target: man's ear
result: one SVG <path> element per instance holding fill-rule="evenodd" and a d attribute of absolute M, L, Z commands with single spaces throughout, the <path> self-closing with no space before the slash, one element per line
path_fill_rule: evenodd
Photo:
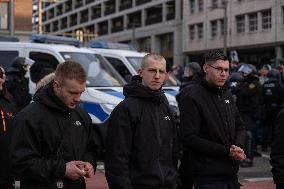
<path fill-rule="evenodd" d="M 169 72 L 168 72 L 166 72 L 165 79 L 166 82 L 169 78 L 170 74 Z"/>
<path fill-rule="evenodd" d="M 59 89 L 61 85 L 60 84 L 58 81 L 54 80 L 53 83 L 53 88 L 55 92 L 56 90 L 56 93 Z"/>
<path fill-rule="evenodd" d="M 143 73 L 143 69 L 141 67 L 138 71 L 139 76 L 142 77 Z"/>
<path fill-rule="evenodd" d="M 203 65 L 203 70 L 206 75 L 208 69 L 208 65 L 206 64 Z"/>

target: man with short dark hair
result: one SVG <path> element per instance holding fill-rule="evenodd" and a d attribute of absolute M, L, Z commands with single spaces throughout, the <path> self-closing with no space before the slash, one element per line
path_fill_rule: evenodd
<path fill-rule="evenodd" d="M 189 169 L 189 175 L 193 176 L 194 186 L 195 189 L 214 189 L 218 188 L 227 189 L 239 189 L 238 176 L 237 178 L 238 168 L 238 161 L 245 159 L 244 151 L 241 148 L 245 138 L 245 131 L 243 126 L 237 109 L 232 96 L 225 84 L 229 74 L 229 60 L 219 51 L 211 51 L 204 56 L 204 63 L 203 68 L 204 76 L 199 83 L 190 85 L 182 90 L 180 96 L 179 100 L 181 131 L 183 148 L 188 152 L 188 157 L 183 159 L 183 161 L 188 161 Z"/>
<path fill-rule="evenodd" d="M 107 137 L 106 147 L 107 147 L 105 164 L 106 172 L 106 176 L 110 189 L 174 189 L 177 175 L 177 133 L 175 123 L 167 100 L 161 88 L 168 77 L 166 70 L 166 60 L 161 56 L 157 54 L 148 54 L 143 58 L 139 72 L 139 77 L 134 81 L 124 87 L 124 94 L 126 98 L 114 109 L 110 116 Z"/>
<path fill-rule="evenodd" d="M 15 130 L 12 143 L 12 165 L 15 176 L 19 178 L 21 182 L 21 189 L 52 188 L 84 189 L 85 185 L 84 177 L 91 178 L 94 174 L 96 145 L 91 130 L 91 120 L 88 114 L 81 108 L 77 106 L 80 101 L 80 97 L 86 86 L 86 73 L 80 64 L 72 61 L 68 61 L 64 63 L 59 64 L 55 72 L 54 80 L 45 86 L 38 90 L 33 99 L 34 101 L 19 113 L 17 115 L 14 121 Z"/>

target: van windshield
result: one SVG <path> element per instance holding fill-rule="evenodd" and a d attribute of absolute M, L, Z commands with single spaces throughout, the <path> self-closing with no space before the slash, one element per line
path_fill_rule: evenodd
<path fill-rule="evenodd" d="M 138 72 L 139 69 L 142 61 L 143 57 L 126 57 L 126 58 L 130 63 L 134 69 Z M 165 85 L 166 86 L 177 86 L 179 85 L 179 81 L 178 83 L 177 79 L 170 75 L 168 80 Z"/>
<path fill-rule="evenodd" d="M 72 60 L 77 62 L 81 64 L 85 70 L 87 74 L 87 81 L 86 83 L 88 87 L 116 87 L 123 86 L 125 82 L 114 70 L 109 64 L 106 60 L 99 56 L 91 53 L 90 53 L 68 52 L 60 52 L 60 53 L 64 58 L 66 60 Z"/>

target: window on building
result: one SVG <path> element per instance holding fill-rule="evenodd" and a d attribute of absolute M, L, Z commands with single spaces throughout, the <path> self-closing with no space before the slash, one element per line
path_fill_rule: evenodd
<path fill-rule="evenodd" d="M 199 23 L 198 25 L 197 23 L 197 27 L 198 39 L 202 39 L 203 37 L 203 23 Z"/>
<path fill-rule="evenodd" d="M 195 0 L 189 0 L 189 4 L 190 14 L 193 14 L 195 11 Z"/>
<path fill-rule="evenodd" d="M 245 16 L 243 15 L 239 15 L 241 16 L 237 16 L 236 19 L 236 29 L 237 33 L 244 33 L 245 31 Z"/>
<path fill-rule="evenodd" d="M 262 18 L 262 29 L 266 30 L 271 29 L 272 26 L 271 21 L 271 10 L 265 10 L 267 11 L 263 11 L 261 12 Z"/>
<path fill-rule="evenodd" d="M 284 27 L 284 6 L 282 6 L 282 24 Z"/>
<path fill-rule="evenodd" d="M 0 2 L 0 31 L 1 29 L 5 30 L 8 29 L 8 2 Z"/>
<path fill-rule="evenodd" d="M 190 40 L 194 40 L 195 36 L 195 25 L 191 25 L 190 24 L 189 29 Z"/>
<path fill-rule="evenodd" d="M 224 19 L 220 19 L 219 21 L 220 25 L 220 35 L 223 36 L 224 34 Z"/>
<path fill-rule="evenodd" d="M 250 32 L 257 31 L 258 30 L 258 26 L 257 13 L 253 13 L 248 15 L 249 21 L 249 30 Z"/>
<path fill-rule="evenodd" d="M 198 0 L 198 11 L 201 12 L 204 10 L 204 4 L 203 0 Z"/>
<path fill-rule="evenodd" d="M 218 29 L 217 24 L 217 20 L 214 20 L 210 22 L 211 28 L 211 37 L 214 38 L 217 36 L 217 27 Z"/>
<path fill-rule="evenodd" d="M 212 0 L 211 2 L 211 6 L 214 7 L 218 7 L 218 0 Z"/>

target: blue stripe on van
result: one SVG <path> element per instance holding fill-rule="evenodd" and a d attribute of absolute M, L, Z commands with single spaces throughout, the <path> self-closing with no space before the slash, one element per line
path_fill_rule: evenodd
<path fill-rule="evenodd" d="M 171 89 L 163 89 L 163 91 L 167 94 L 171 95 L 175 97 L 178 93 L 178 91 Z"/>
<path fill-rule="evenodd" d="M 102 109 L 102 107 L 98 104 L 88 102 L 82 102 L 83 108 L 89 113 L 93 115 L 103 122 L 110 116 Z"/>
<path fill-rule="evenodd" d="M 124 99 L 125 97 L 122 92 L 119 92 L 112 89 L 96 89 L 100 91 L 108 94 L 119 98 Z"/>

